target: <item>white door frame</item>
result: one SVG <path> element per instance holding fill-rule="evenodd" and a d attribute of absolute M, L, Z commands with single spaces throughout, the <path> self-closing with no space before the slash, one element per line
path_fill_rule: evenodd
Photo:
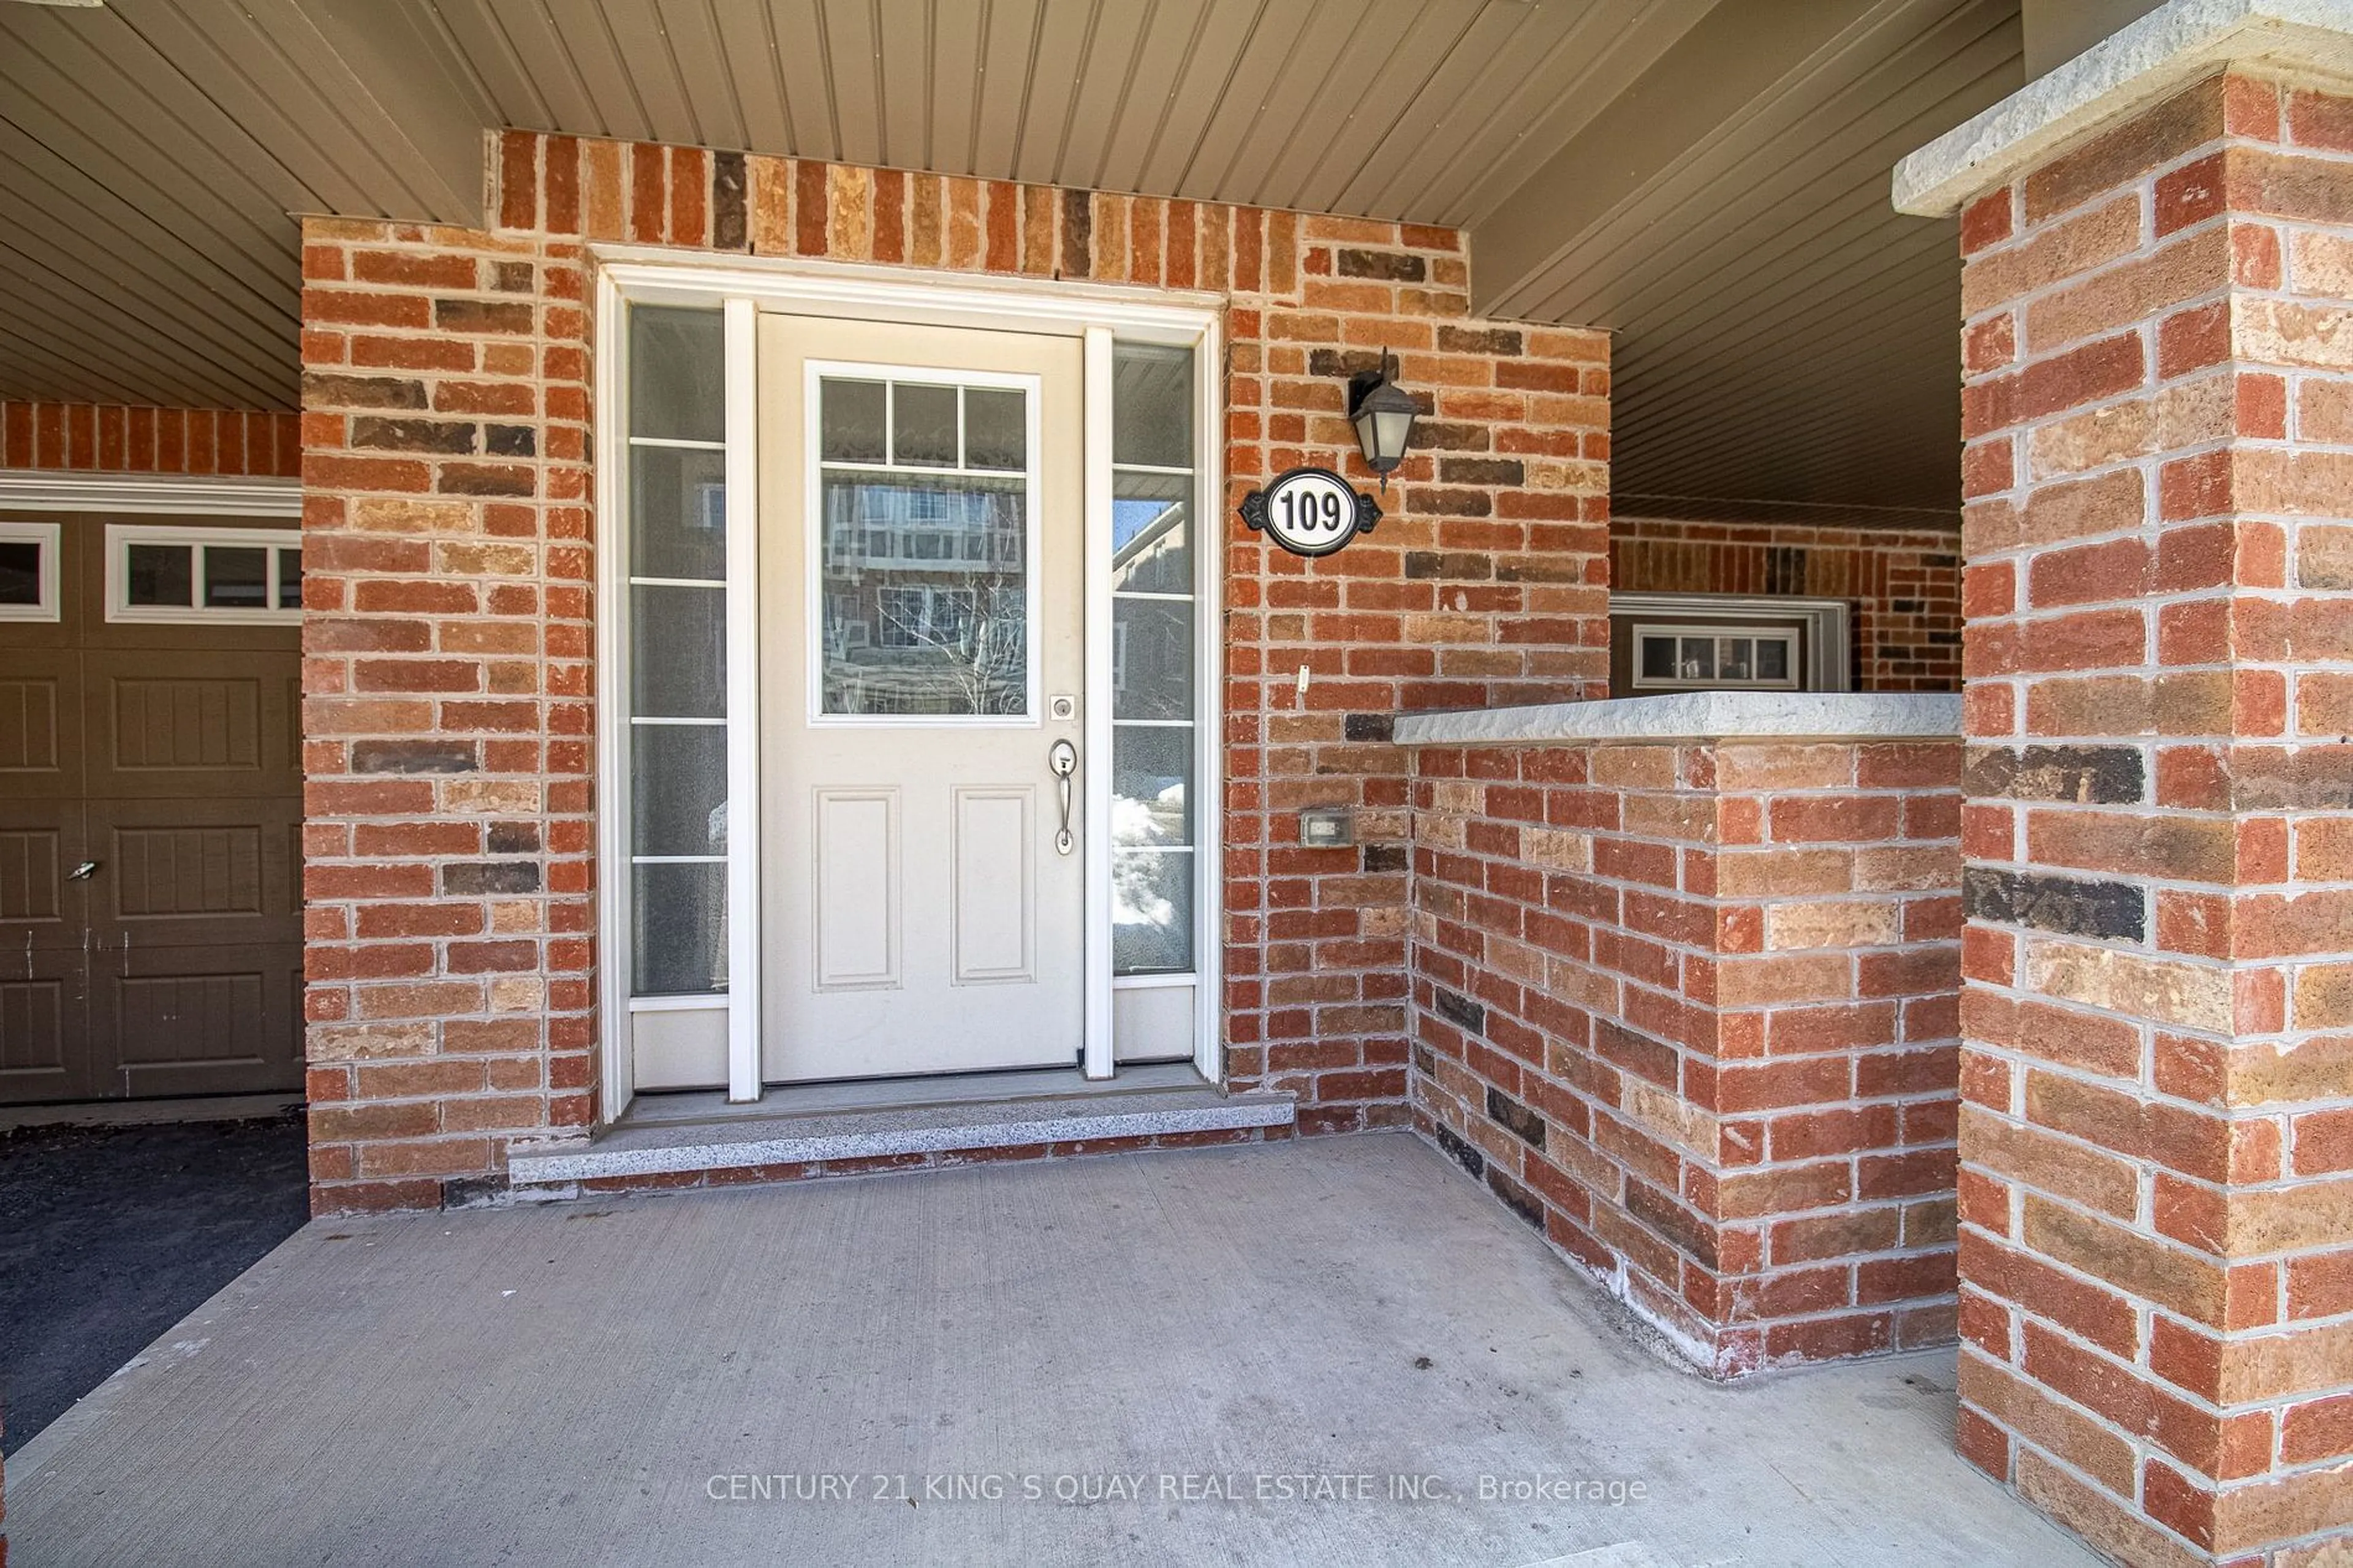
<path fill-rule="evenodd" d="M 1222 299 L 1214 294 L 781 258 L 733 257 L 643 246 L 596 246 L 595 456 L 601 1118 L 619 1117 L 635 1091 L 628 1032 L 616 1025 L 630 1016 L 627 734 L 604 718 L 621 710 L 620 479 L 627 450 L 624 302 L 723 308 L 726 321 L 730 775 L 728 1099 L 744 1103 L 760 1098 L 758 976 L 760 959 L 756 657 L 757 426 L 754 360 L 757 312 L 765 307 L 796 313 L 1078 336 L 1085 342 L 1086 690 L 1084 699 L 1086 904 L 1085 1073 L 1090 1079 L 1113 1076 L 1110 851 L 1112 479 L 1112 357 L 1114 340 L 1187 347 L 1195 353 L 1196 533 L 1195 1066 L 1213 1082 L 1222 1082 L 1223 385 Z"/>

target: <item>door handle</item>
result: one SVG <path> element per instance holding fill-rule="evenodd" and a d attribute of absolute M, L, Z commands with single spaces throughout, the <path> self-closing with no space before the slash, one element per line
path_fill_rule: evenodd
<path fill-rule="evenodd" d="M 1060 805 L 1060 826 L 1055 840 L 1058 854 L 1068 856 L 1073 852 L 1075 841 L 1071 829 L 1073 787 L 1072 781 L 1078 761 L 1076 747 L 1067 739 L 1058 739 L 1050 749 L 1050 767 L 1056 777 Z"/>
<path fill-rule="evenodd" d="M 85 881 L 90 879 L 100 868 L 100 862 L 94 859 L 81 862 L 66 874 L 66 881 Z"/>

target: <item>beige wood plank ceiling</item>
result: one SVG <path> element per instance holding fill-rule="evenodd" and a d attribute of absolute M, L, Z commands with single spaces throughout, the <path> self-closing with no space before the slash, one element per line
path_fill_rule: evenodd
<path fill-rule="evenodd" d="M 2019 85 L 2018 0 L 120 0 L 73 9 L 0 1 L 0 395 L 290 408 L 297 395 L 298 246 L 290 212 L 480 222 L 481 132 L 498 125 L 645 139 L 1466 226 L 1482 310 L 1616 330 L 1620 504 L 1691 511 L 1734 501 L 1948 513 L 1957 502 L 1957 268 L 1950 229 L 1891 214 L 1885 175 L 1895 158 Z"/>

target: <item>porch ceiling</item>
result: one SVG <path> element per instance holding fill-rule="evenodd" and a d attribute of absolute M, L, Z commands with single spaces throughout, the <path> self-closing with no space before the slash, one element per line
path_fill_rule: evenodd
<path fill-rule="evenodd" d="M 1482 310 L 1617 330 L 1617 485 L 1623 507 L 1694 511 L 1731 500 L 1950 511 L 1957 503 L 1957 263 L 1949 226 L 1893 215 L 1884 182 L 1895 158 L 2013 89 L 2022 79 L 2017 0 L 117 0 L 77 9 L 0 2 L 0 395 L 288 408 L 295 402 L 299 249 L 290 211 L 480 222 L 481 131 L 498 125 L 677 142 L 1050 183 L 1392 217 L 1469 228 Z"/>

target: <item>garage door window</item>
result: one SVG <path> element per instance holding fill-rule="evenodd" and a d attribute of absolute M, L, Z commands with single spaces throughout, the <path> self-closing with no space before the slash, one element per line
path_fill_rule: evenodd
<path fill-rule="evenodd" d="M 0 621 L 58 621 L 60 527 L 56 523 L 0 521 Z"/>
<path fill-rule="evenodd" d="M 110 621 L 263 625 L 300 622 L 301 608 L 301 563 L 298 533 L 284 530 L 172 528 L 114 524 L 108 526 Z"/>

